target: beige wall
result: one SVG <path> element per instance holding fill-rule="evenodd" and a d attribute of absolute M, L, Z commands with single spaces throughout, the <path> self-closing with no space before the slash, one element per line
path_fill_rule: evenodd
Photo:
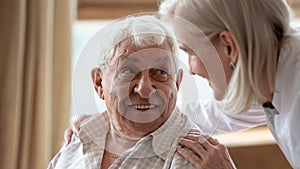
<path fill-rule="evenodd" d="M 112 19 L 117 18 L 134 13 L 147 12 L 153 12 L 157 11 L 160 1 L 161 0 L 78 0 L 78 19 Z M 287 0 L 290 5 L 294 9 L 297 16 L 300 16 L 300 0 Z"/>
<path fill-rule="evenodd" d="M 235 163 L 237 168 L 240 169 L 290 169 L 292 168 L 289 164 L 279 148 L 276 144 L 272 144 L 268 145 L 263 145 L 247 146 L 229 147 L 229 151 L 233 160 Z"/>

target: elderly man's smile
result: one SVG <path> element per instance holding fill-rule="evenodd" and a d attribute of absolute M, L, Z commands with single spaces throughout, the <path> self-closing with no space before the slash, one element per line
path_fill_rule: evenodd
<path fill-rule="evenodd" d="M 159 106 L 155 105 L 150 104 L 152 105 L 146 104 L 132 104 L 134 105 L 130 105 L 128 106 L 137 110 L 146 110 L 153 109 Z"/>

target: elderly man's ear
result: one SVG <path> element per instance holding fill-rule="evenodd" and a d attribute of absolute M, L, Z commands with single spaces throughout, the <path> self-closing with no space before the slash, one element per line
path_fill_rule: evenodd
<path fill-rule="evenodd" d="M 100 69 L 98 68 L 94 68 L 91 72 L 91 74 L 92 78 L 95 91 L 96 91 L 100 98 L 104 100 L 103 86 L 102 83 L 102 73 Z"/>

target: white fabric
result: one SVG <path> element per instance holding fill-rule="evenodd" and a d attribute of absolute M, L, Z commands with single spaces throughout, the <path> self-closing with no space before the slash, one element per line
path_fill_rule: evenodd
<path fill-rule="evenodd" d="M 193 102 L 186 104 L 180 106 L 181 112 L 184 112 L 190 115 L 191 119 L 198 125 L 203 132 L 212 135 L 231 132 L 266 124 L 270 130 L 284 154 L 293 168 L 300 169 L 300 88 L 300 36 L 294 29 L 290 29 L 290 33 L 295 35 L 283 44 L 279 58 L 275 86 L 275 92 L 272 103 L 280 114 L 269 113 L 265 113 L 261 105 L 253 105 L 251 109 L 246 113 L 242 115 L 234 115 L 226 113 L 219 113 L 223 112 L 221 104 L 215 101 L 205 101 Z"/>
<path fill-rule="evenodd" d="M 253 105 L 251 109 L 247 113 L 240 115 L 226 113 L 220 113 L 223 112 L 223 105 L 214 100 L 201 100 L 199 101 L 191 102 L 183 104 L 184 105 L 179 105 L 180 110 L 188 114 L 191 118 L 200 128 L 202 132 L 208 135 L 215 135 L 238 131 L 266 124 L 266 115 L 264 111 L 261 106 L 257 105 Z"/>

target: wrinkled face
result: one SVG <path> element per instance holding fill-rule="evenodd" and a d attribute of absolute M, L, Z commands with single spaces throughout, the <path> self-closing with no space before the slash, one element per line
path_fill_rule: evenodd
<path fill-rule="evenodd" d="M 140 138 L 148 134 L 161 126 L 168 118 L 172 112 L 176 104 L 177 92 L 181 81 L 182 71 L 178 75 L 175 73 L 174 62 L 171 53 L 171 48 L 166 42 L 160 46 L 156 45 L 141 48 L 139 47 L 132 46 L 131 39 L 128 39 L 120 43 L 115 52 L 115 56 L 110 63 L 107 70 L 101 73 L 102 82 L 101 83 L 103 90 L 102 94 L 98 92 L 105 100 L 107 107 L 108 113 L 115 129 L 124 135 L 136 138 Z"/>

